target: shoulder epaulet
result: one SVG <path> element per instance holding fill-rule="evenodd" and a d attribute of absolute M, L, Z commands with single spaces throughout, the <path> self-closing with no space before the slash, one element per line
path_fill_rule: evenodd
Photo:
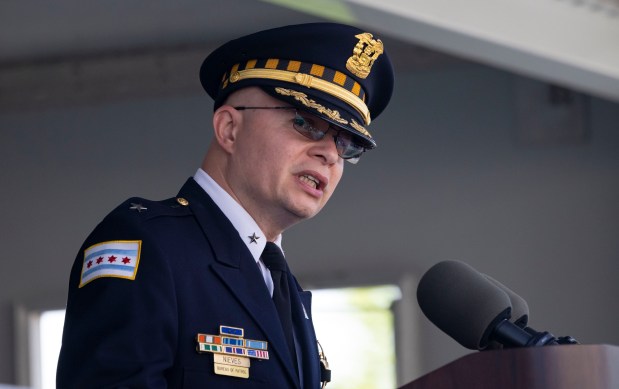
<path fill-rule="evenodd" d="M 153 235 L 148 232 L 148 226 L 158 218 L 173 218 L 191 216 L 192 212 L 188 201 L 182 198 L 172 198 L 160 201 L 155 201 L 134 197 L 123 202 L 110 213 L 104 219 L 91 234 L 84 245 L 84 256 L 82 260 L 79 256 L 77 262 L 81 267 L 81 273 L 79 283 L 79 289 L 95 279 L 108 277 L 135 280 L 138 269 L 143 242 L 152 241 Z M 167 222 L 165 219 L 157 219 Z"/>

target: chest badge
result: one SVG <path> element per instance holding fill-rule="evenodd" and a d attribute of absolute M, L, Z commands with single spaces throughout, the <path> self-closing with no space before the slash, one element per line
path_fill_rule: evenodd
<path fill-rule="evenodd" d="M 196 337 L 197 345 L 196 349 L 198 353 L 214 353 L 214 370 L 215 374 L 244 378 L 249 378 L 250 359 L 269 359 L 267 342 L 258 340 L 244 339 L 244 330 L 241 328 L 220 325 L 219 335 L 203 334 L 199 333 Z"/>

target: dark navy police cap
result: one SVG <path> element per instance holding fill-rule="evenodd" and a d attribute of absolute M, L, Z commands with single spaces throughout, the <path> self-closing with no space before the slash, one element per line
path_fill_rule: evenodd
<path fill-rule="evenodd" d="M 205 90 L 215 101 L 216 110 L 231 93 L 244 87 L 255 86 L 261 87 L 265 92 L 302 110 L 316 115 L 331 123 L 356 135 L 367 149 L 375 148 L 376 143 L 366 128 L 386 107 L 392 94 L 394 80 L 392 65 L 385 51 L 382 41 L 370 33 L 351 26 L 333 23 L 311 23 L 280 27 L 259 32 L 230 41 L 217 49 L 206 58 L 200 69 L 200 80 Z"/>

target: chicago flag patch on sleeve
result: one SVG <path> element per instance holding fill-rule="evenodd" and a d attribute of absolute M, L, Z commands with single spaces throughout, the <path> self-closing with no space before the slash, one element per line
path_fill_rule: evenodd
<path fill-rule="evenodd" d="M 142 241 L 109 241 L 96 244 L 87 248 L 84 252 L 84 258 L 79 287 L 82 287 L 92 280 L 103 277 L 113 277 L 134 280 L 136 276 L 139 264 L 141 245 Z"/>

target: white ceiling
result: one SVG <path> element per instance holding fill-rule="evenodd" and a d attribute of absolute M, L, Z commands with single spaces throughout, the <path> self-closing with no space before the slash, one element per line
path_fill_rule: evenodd
<path fill-rule="evenodd" d="M 574 1 L 552 0 L 471 0 L 464 2 L 454 2 L 450 0 L 382 0 L 379 7 L 374 0 L 348 0 L 360 6 L 356 13 L 363 22 L 367 21 L 373 27 L 384 26 L 386 32 L 409 41 L 420 43 L 426 46 L 523 75 L 539 79 L 619 102 L 619 0 L 580 0 Z"/>

